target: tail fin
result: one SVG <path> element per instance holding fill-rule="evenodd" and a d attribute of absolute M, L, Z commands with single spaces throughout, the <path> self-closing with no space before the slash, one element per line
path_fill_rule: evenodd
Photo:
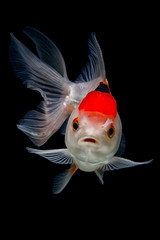
<path fill-rule="evenodd" d="M 70 82 L 67 76 L 67 74 L 64 60 L 60 52 L 53 42 L 47 37 L 36 29 L 29 27 L 25 27 L 24 32 L 29 38 L 33 40 L 40 58 L 35 55 L 11 34 L 11 42 L 9 50 L 10 59 L 17 77 L 19 77 L 27 87 L 40 92 L 44 100 L 41 103 L 36 110 L 29 111 L 19 123 L 18 128 L 24 132 L 32 141 L 35 145 L 40 146 L 44 144 L 62 125 L 71 113 L 74 108 L 80 103 L 87 93 L 97 88 L 99 82 L 103 81 L 105 74 L 104 64 L 101 50 L 94 34 L 92 34 L 89 43 L 89 51 L 90 49 L 89 61 L 86 66 L 82 71 L 82 74 L 76 79 L 75 83 Z"/>
<path fill-rule="evenodd" d="M 62 55 L 58 48 L 56 46 L 49 38 L 39 31 L 31 27 L 25 27 L 23 30 L 24 33 L 33 41 L 35 45 L 39 56 L 41 60 L 48 64 L 53 68 L 62 76 L 66 79 L 68 79 L 67 74 L 65 63 Z"/>
<path fill-rule="evenodd" d="M 66 97 L 70 95 L 71 87 L 72 83 L 68 80 L 65 67 L 64 61 L 58 49 L 54 46 L 54 52 L 58 58 L 58 63 L 57 70 L 53 69 L 48 63 L 43 62 L 44 58 L 44 53 L 40 59 L 35 55 L 17 39 L 11 33 L 11 42 L 9 50 L 10 59 L 17 77 L 19 77 L 27 87 L 40 92 L 44 100 L 40 104 L 36 110 L 29 111 L 19 123 L 18 128 L 24 132 L 32 141 L 35 145 L 40 146 L 44 144 L 50 137 L 53 134 L 59 129 L 65 120 L 71 112 L 71 110 L 67 102 Z M 39 54 L 40 52 L 40 44 L 39 46 Z M 33 42 L 36 42 L 35 38 Z M 55 57 L 53 60 L 56 61 Z M 60 64 L 62 65 L 60 68 Z"/>

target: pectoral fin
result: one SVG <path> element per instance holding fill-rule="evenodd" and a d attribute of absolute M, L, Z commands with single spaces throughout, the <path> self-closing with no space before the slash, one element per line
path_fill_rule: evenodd
<path fill-rule="evenodd" d="M 108 163 L 102 167 L 96 170 L 95 172 L 99 179 L 102 184 L 104 184 L 103 178 L 104 174 L 104 171 L 115 170 L 137 166 L 145 164 L 148 164 L 152 162 L 154 160 L 150 160 L 145 162 L 135 162 L 124 158 L 116 157 L 116 156 L 111 159 L 110 159 Z"/>
<path fill-rule="evenodd" d="M 70 164 L 74 161 L 73 160 L 72 156 L 66 147 L 66 149 L 59 149 L 47 150 L 43 150 L 35 149 L 27 147 L 28 152 L 32 153 L 37 154 L 45 158 L 54 163 L 59 164 Z"/>
<path fill-rule="evenodd" d="M 124 158 L 116 157 L 116 156 L 114 157 L 108 161 L 110 162 L 105 165 L 105 170 L 116 170 L 124 168 L 132 167 L 141 165 L 150 163 L 153 161 L 151 160 L 144 162 L 135 162 Z"/>

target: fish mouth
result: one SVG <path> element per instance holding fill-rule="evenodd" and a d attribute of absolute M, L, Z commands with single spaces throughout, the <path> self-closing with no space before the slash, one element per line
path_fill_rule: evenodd
<path fill-rule="evenodd" d="M 83 145 L 85 145 L 87 143 L 91 145 L 99 145 L 100 144 L 98 140 L 96 138 L 89 136 L 87 136 L 82 138 L 78 141 Z"/>
<path fill-rule="evenodd" d="M 96 143 L 96 140 L 92 138 L 85 138 L 83 141 L 85 142 Z"/>

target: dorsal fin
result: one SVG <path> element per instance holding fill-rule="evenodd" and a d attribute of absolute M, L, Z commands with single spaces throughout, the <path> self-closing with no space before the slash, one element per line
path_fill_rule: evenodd
<path fill-rule="evenodd" d="M 110 93 L 110 91 L 109 84 L 107 82 L 103 83 L 105 82 L 100 82 L 99 86 L 94 90 L 97 91 L 98 91 L 106 93 Z"/>
<path fill-rule="evenodd" d="M 82 68 L 81 74 L 76 78 L 75 82 L 87 82 L 97 78 L 100 78 L 104 79 L 105 75 L 105 69 L 102 52 L 100 47 L 98 43 L 96 38 L 96 34 L 93 32 L 90 37 L 88 41 L 88 45 L 90 53 L 89 54 L 89 60 L 86 64 L 86 66 Z"/>

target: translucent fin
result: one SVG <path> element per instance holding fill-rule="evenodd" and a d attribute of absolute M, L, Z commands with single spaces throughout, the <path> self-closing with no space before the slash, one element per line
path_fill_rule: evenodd
<path fill-rule="evenodd" d="M 70 168 L 64 172 L 56 176 L 54 180 L 53 191 L 54 194 L 57 194 L 61 192 L 66 186 L 77 169 L 76 165 L 74 164 L 72 164 Z"/>
<path fill-rule="evenodd" d="M 33 142 L 35 145 L 40 146 L 44 144 L 50 137 L 53 134 L 59 129 L 65 120 L 69 115 L 71 113 L 71 109 L 66 101 L 68 95 L 69 96 L 71 89 L 71 82 L 59 74 L 58 72 L 42 61 L 37 57 L 17 39 L 11 33 L 11 42 L 9 50 L 10 58 L 14 70 L 16 74 L 23 82 L 29 88 L 39 91 L 44 99 L 38 107 L 37 110 L 29 111 L 20 122 L 18 128 L 24 132 Z M 64 66 L 60 69 L 61 73 Z M 65 70 L 64 73 L 65 76 Z"/>
<path fill-rule="evenodd" d="M 125 151 L 126 146 L 126 142 L 124 134 L 122 132 L 122 136 L 118 151 L 116 151 L 118 152 L 114 155 L 119 157 L 122 156 Z"/>
<path fill-rule="evenodd" d="M 46 36 L 44 34 L 37 30 L 31 27 L 25 27 L 23 31 L 34 43 L 36 46 L 37 51 L 41 59 L 52 67 L 62 76 L 66 79 L 68 78 L 67 75 L 65 63 L 61 53 L 54 43 Z"/>
<path fill-rule="evenodd" d="M 83 68 L 81 73 L 77 78 L 75 81 L 78 82 L 87 82 L 100 77 L 102 82 L 105 76 L 105 68 L 104 64 L 103 57 L 100 47 L 96 39 L 96 37 L 95 33 L 92 33 L 88 41 L 88 45 L 89 49 L 90 52 L 88 58 L 89 56 L 89 62 L 87 62 L 85 67 Z"/>
<path fill-rule="evenodd" d="M 39 155 L 45 158 L 54 163 L 59 164 L 71 164 L 73 163 L 73 159 L 67 148 L 66 149 L 62 149 L 46 150 L 40 150 L 26 147 L 28 148 L 26 148 L 30 153 L 34 153 Z"/>
<path fill-rule="evenodd" d="M 119 169 L 132 167 L 141 165 L 146 164 L 148 164 L 152 162 L 152 160 L 151 160 L 144 162 L 136 162 L 123 158 L 118 157 L 114 157 L 108 161 L 110 162 L 105 165 L 105 170 L 117 170 Z"/>
<path fill-rule="evenodd" d="M 105 169 L 105 166 L 104 166 L 100 168 L 95 171 L 95 172 L 99 179 L 102 184 L 104 184 L 103 178 Z"/>

